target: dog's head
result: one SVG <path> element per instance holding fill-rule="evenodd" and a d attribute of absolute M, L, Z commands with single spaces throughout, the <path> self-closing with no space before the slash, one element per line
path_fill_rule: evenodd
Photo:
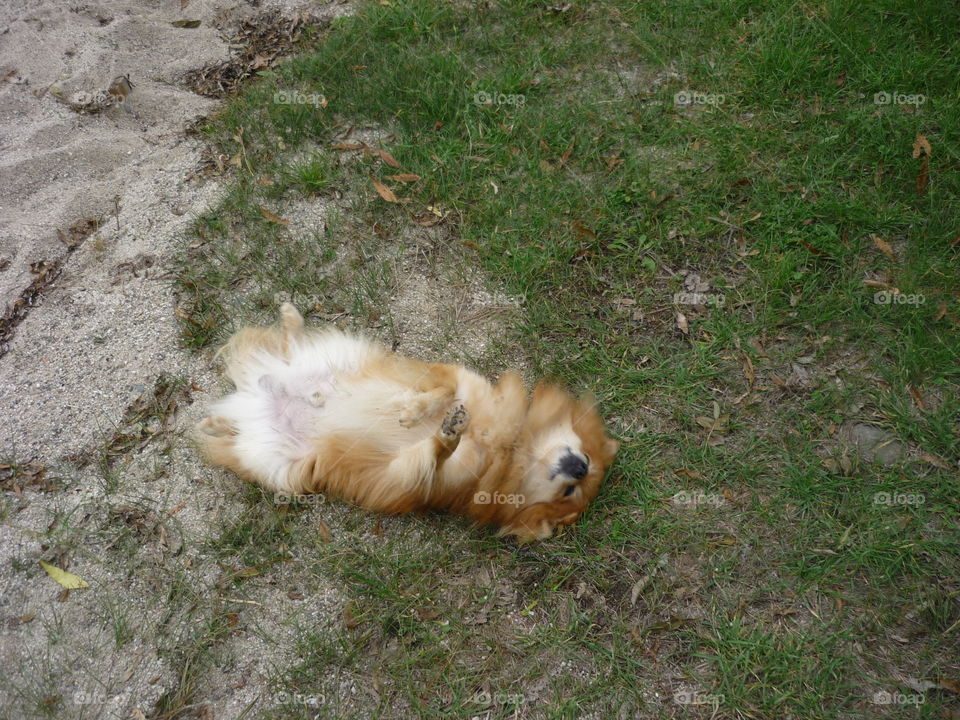
<path fill-rule="evenodd" d="M 596 495 L 605 474 L 619 448 L 619 442 L 607 434 L 592 397 L 574 398 L 561 388 L 547 384 L 539 384 L 534 393 L 525 418 L 523 451 L 526 455 L 525 471 L 519 490 L 522 499 L 520 511 L 503 527 L 502 534 L 515 535 L 521 540 L 543 539 L 551 535 L 556 526 L 573 523 Z"/>

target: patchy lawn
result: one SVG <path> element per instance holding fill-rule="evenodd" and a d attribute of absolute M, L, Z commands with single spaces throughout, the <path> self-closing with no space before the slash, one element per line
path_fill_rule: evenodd
<path fill-rule="evenodd" d="M 936 717 L 958 712 L 958 355 L 957 94 L 956 11 L 933 3 L 882 3 L 854 10 L 841 3 L 503 3 L 416 2 L 374 6 L 337 26 L 315 47 L 250 88 L 206 129 L 238 167 L 235 192 L 219 212 L 197 222 L 201 245 L 186 256 L 181 277 L 185 337 L 200 348 L 219 341 L 234 323 L 271 315 L 277 291 L 310 297 L 314 319 L 369 329 L 406 351 L 410 317 L 397 307 L 399 264 L 411 264 L 451 288 L 463 287 L 462 267 L 482 273 L 489 288 L 517 301 L 514 318 L 481 355 L 465 353 L 453 311 L 442 299 L 434 312 L 449 321 L 438 345 L 412 348 L 430 357 L 464 358 L 493 373 L 519 360 L 531 376 L 546 374 L 596 393 L 624 448 L 600 499 L 582 523 L 547 543 L 517 549 L 443 517 L 391 519 L 390 530 L 359 543 L 317 541 L 315 524 L 326 507 L 273 521 L 271 506 L 243 521 L 257 527 L 258 552 L 306 545 L 299 572 L 335 578 L 350 598 L 343 626 L 300 636 L 296 664 L 277 673 L 277 688 L 339 717 L 398 716 L 584 717 L 685 716 L 834 718 L 866 713 Z M 317 211 L 349 204 L 314 236 L 297 235 L 289 221 L 309 202 Z M 354 522 L 383 523 L 353 510 Z"/>

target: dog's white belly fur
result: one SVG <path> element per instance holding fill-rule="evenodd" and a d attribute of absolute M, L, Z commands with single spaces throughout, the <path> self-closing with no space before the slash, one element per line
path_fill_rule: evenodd
<path fill-rule="evenodd" d="M 240 460 L 264 480 L 264 484 L 277 491 L 290 491 L 290 470 L 315 450 L 318 438 L 346 434 L 361 443 L 366 441 L 392 452 L 430 436 L 437 429 L 424 424 L 406 428 L 399 423 L 399 415 L 403 400 L 411 394 L 409 388 L 382 378 L 357 379 L 356 375 L 367 362 L 379 356 L 379 349 L 364 340 L 333 331 L 307 336 L 292 342 L 289 348 L 289 361 L 266 352 L 259 353 L 243 366 L 243 377 L 237 378 L 237 391 L 219 400 L 212 412 L 229 418 L 237 432 L 235 447 Z"/>

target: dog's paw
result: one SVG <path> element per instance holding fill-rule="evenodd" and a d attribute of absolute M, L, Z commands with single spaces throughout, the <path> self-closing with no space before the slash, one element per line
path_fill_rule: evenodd
<path fill-rule="evenodd" d="M 406 428 L 412 427 L 418 424 L 423 420 L 425 412 L 425 408 L 423 403 L 417 400 L 408 400 L 401 410 L 399 418 L 400 425 Z"/>
<path fill-rule="evenodd" d="M 322 389 L 318 389 L 311 393 L 308 398 L 309 404 L 316 408 L 320 408 L 324 407 L 326 400 L 326 395 Z"/>
<path fill-rule="evenodd" d="M 230 420 L 222 416 L 215 416 L 205 418 L 196 425 L 200 431 L 207 435 L 215 437 L 221 437 L 236 434 L 236 429 Z"/>
<path fill-rule="evenodd" d="M 448 411 L 442 422 L 439 436 L 448 441 L 459 438 L 469 425 L 470 417 L 468 412 L 462 404 L 457 404 Z"/>
<path fill-rule="evenodd" d="M 304 326 L 304 320 L 294 305 L 288 302 L 284 302 L 280 307 L 279 312 L 281 321 L 281 325 L 284 330 L 288 332 L 299 332 Z"/>
<path fill-rule="evenodd" d="M 522 544 L 550 538 L 553 534 L 557 524 L 544 519 L 536 523 L 530 524 L 523 523 L 515 525 L 509 525 L 500 529 L 498 535 L 502 537 L 514 537 L 518 544 Z"/>

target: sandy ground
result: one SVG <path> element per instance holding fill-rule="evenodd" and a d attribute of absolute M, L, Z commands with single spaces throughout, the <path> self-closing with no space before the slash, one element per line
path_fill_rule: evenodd
<path fill-rule="evenodd" d="M 197 551 L 207 529 L 219 517 L 240 512 L 239 490 L 223 492 L 180 437 L 206 403 L 185 404 L 171 432 L 179 440 L 171 456 L 145 451 L 106 501 L 102 477 L 92 468 L 79 471 L 61 463 L 64 456 L 96 449 L 111 437 L 132 399 L 151 389 L 161 372 L 191 380 L 193 396 L 217 386 L 205 361 L 180 347 L 168 267 L 191 220 L 219 198 L 220 186 L 188 179 L 199 168 L 203 146 L 183 133 L 194 120 L 215 110 L 218 102 L 190 93 L 180 81 L 186 71 L 230 56 L 225 38 L 237 21 L 271 9 L 328 18 L 350 12 L 348 3 L 281 0 L 237 4 L 181 0 L 63 3 L 56 0 L 11 0 L 0 7 L 0 304 L 8 310 L 35 278 L 35 263 L 62 263 L 62 274 L 21 321 L 0 360 L 0 464 L 34 461 L 49 467 L 49 477 L 64 473 L 68 492 L 41 494 L 28 490 L 9 501 L 0 534 L 0 718 L 43 715 L 44 702 L 54 717 L 139 717 L 175 686 L 181 670 L 172 663 L 197 617 L 177 619 L 154 585 L 187 579 L 191 591 L 203 595 L 220 574 Z M 100 554 L 108 545 L 102 532 L 121 501 L 131 508 L 181 509 L 164 523 L 162 543 L 146 538 L 126 568 Z M 48 548 L 39 535 L 66 516 L 60 541 L 77 550 L 70 569 L 106 592 L 65 598 L 35 562 Z M 224 672 L 237 687 L 216 700 L 219 717 L 235 717 L 263 694 L 249 674 L 264 675 L 273 659 L 251 642 Z M 104 89 L 120 74 L 128 74 L 134 86 L 123 108 L 114 105 L 97 114 L 79 114 L 62 102 Z M 57 232 L 87 218 L 103 218 L 99 229 L 71 253 Z M 336 590 L 319 587 L 309 602 L 308 620 L 336 602 Z M 264 617 L 265 633 L 275 637 L 288 614 L 281 601 Z M 129 626 L 133 635 L 118 650 L 114 631 Z M 172 20 L 200 20 L 198 28 L 176 28 Z"/>

